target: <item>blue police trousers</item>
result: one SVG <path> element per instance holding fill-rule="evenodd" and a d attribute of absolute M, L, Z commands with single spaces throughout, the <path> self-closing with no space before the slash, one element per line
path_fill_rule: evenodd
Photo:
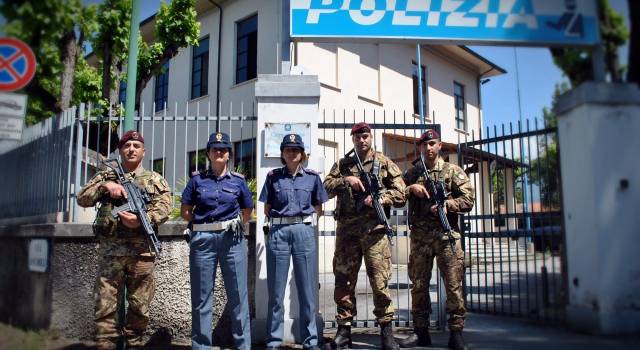
<path fill-rule="evenodd" d="M 268 297 L 267 333 L 267 347 L 277 347 L 282 343 L 284 330 L 283 319 L 284 311 L 283 302 L 291 257 L 293 261 L 293 271 L 299 299 L 300 309 L 299 320 L 300 334 L 303 340 L 303 347 L 308 348 L 318 345 L 318 340 L 315 311 L 316 305 L 314 290 L 317 290 L 316 276 L 317 252 L 314 227 L 302 223 L 298 224 L 274 225 L 271 229 L 266 241 Z"/>
<path fill-rule="evenodd" d="M 250 317 L 249 313 L 247 279 L 247 263 L 248 255 L 246 239 L 234 237 L 231 232 L 219 231 L 194 231 L 190 243 L 190 268 L 192 315 L 192 349 L 210 349 L 212 345 L 212 323 L 213 291 L 217 266 L 220 262 L 226 292 L 228 305 L 231 312 L 231 325 L 234 342 L 236 349 L 247 350 L 251 348 Z"/>

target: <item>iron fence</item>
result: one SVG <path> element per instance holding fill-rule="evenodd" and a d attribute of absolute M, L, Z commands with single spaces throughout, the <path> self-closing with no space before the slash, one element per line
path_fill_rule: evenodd
<path fill-rule="evenodd" d="M 0 187 L 7 195 L 0 198 L 0 219 L 10 219 L 30 217 L 30 222 L 45 221 L 87 222 L 93 220 L 94 211 L 78 208 L 75 197 L 79 188 L 100 169 L 102 160 L 117 155 L 117 143 L 123 128 L 122 108 L 104 111 L 89 104 L 82 104 L 71 108 L 57 116 L 25 129 L 23 139 L 20 143 L 6 146 L 0 150 L 0 161 L 7 165 L 0 170 L 3 180 Z M 230 163 L 232 168 L 245 174 L 249 180 L 255 177 L 255 142 L 257 130 L 254 104 L 219 105 L 220 116 L 211 115 L 211 103 L 201 103 L 180 105 L 176 104 L 154 113 L 155 105 L 149 110 L 141 103 L 139 113 L 134 119 L 134 127 L 145 137 L 145 157 L 142 165 L 163 175 L 170 185 L 176 202 L 191 173 L 196 170 L 205 170 L 207 165 L 206 145 L 210 132 L 219 131 L 228 133 L 234 146 Z"/>
<path fill-rule="evenodd" d="M 383 153 L 393 161 L 405 172 L 417 156 L 416 142 L 425 128 L 435 128 L 440 131 L 440 124 L 422 124 L 419 118 L 412 113 L 380 110 L 327 110 L 321 111 L 321 121 L 318 126 L 321 162 L 320 167 L 325 176 L 333 164 L 353 148 L 350 133 L 351 127 L 357 122 L 366 121 L 372 128 L 373 148 Z M 392 276 L 389 286 L 396 312 L 395 326 L 411 327 L 413 323 L 411 312 L 411 297 L 410 290 L 412 286 L 407 270 L 409 251 L 409 231 L 406 207 L 392 209 L 389 220 L 396 235 L 395 244 L 392 248 Z M 320 275 L 319 308 L 325 322 L 325 329 L 338 327 L 335 321 L 336 305 L 333 299 L 335 280 L 332 270 L 332 262 L 335 246 L 336 222 L 333 216 L 336 203 L 335 197 L 325 204 L 323 215 L 319 221 L 319 259 Z M 376 327 L 376 322 L 373 313 L 374 308 L 372 291 L 369 285 L 365 264 L 362 264 L 356 285 L 357 311 L 354 321 L 354 327 Z M 434 269 L 429 291 L 432 304 L 432 315 L 431 328 L 442 328 L 445 322 L 444 307 L 444 289 L 438 271 Z M 448 150 L 455 153 L 455 145 L 449 144 Z"/>
<path fill-rule="evenodd" d="M 458 151 L 459 164 L 466 170 L 479 194 L 472 212 L 462 218 L 464 232 L 467 269 L 465 283 L 466 304 L 470 311 L 558 321 L 563 321 L 567 296 L 565 262 L 564 233 L 562 221 L 561 188 L 556 129 L 536 120 L 532 124 L 527 120 L 525 124 L 511 124 L 486 129 L 478 133 L 473 132 L 459 144 Z"/>

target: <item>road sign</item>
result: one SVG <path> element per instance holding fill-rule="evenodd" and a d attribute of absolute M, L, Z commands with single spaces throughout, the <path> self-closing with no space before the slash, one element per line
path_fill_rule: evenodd
<path fill-rule="evenodd" d="M 14 91 L 22 88 L 28 84 L 34 76 L 36 69 L 36 61 L 35 56 L 29 46 L 16 38 L 0 38 L 0 91 Z"/>
<path fill-rule="evenodd" d="M 594 45 L 599 41 L 597 12 L 595 0 L 551 1 L 547 0 L 335 0 L 291 0 L 290 34 L 293 39 L 320 41 L 324 39 L 334 41 L 342 39 L 350 41 L 389 42 L 408 40 L 413 42 L 451 44 L 509 44 L 533 46 L 564 45 Z"/>
<path fill-rule="evenodd" d="M 0 92 L 0 139 L 20 140 L 22 137 L 22 133 L 27 103 L 27 95 Z"/>

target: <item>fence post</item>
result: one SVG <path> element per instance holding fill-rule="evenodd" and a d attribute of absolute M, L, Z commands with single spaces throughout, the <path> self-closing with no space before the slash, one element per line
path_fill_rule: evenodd
<path fill-rule="evenodd" d="M 81 102 L 80 107 L 79 116 L 76 120 L 76 137 L 75 166 L 74 189 L 73 209 L 72 216 L 72 222 L 76 222 L 79 209 L 77 202 L 77 197 L 81 187 L 80 183 L 81 181 L 82 148 L 83 130 L 81 123 L 84 118 L 85 110 L 85 104 Z"/>

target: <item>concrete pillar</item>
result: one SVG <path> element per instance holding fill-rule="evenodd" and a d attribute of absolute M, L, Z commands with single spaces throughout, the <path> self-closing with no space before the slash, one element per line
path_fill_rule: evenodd
<path fill-rule="evenodd" d="M 559 100 L 555 111 L 558 116 L 558 126 L 564 219 L 566 231 L 566 253 L 569 297 L 567 311 L 568 322 L 571 327 L 592 333 L 611 334 L 640 332 L 640 261 L 637 257 L 640 247 L 638 207 L 640 203 L 640 167 L 638 160 L 640 141 L 637 134 L 640 129 L 640 91 L 637 85 L 588 82 L 563 95 Z"/>
<path fill-rule="evenodd" d="M 307 151 L 311 151 L 307 166 L 314 169 L 318 168 L 319 160 L 317 127 L 319 119 L 319 108 L 320 86 L 317 76 L 303 75 L 259 75 L 255 87 L 255 95 L 257 103 L 258 132 L 257 153 L 257 190 L 259 194 L 265 181 L 266 175 L 271 169 L 282 166 L 279 155 L 267 157 L 265 153 L 268 141 L 265 136 L 265 127 L 267 123 L 286 124 L 291 125 L 291 132 L 295 132 L 296 124 L 301 123 L 309 124 L 310 138 L 303 140 L 307 146 Z M 263 343 L 266 339 L 266 323 L 268 308 L 268 298 L 265 238 L 262 229 L 264 222 L 264 206 L 262 202 L 258 202 L 256 207 L 257 217 L 256 260 L 256 275 L 255 294 L 256 316 L 252 323 L 252 335 L 254 343 Z M 302 343 L 299 332 L 299 306 L 295 282 L 292 278 L 292 268 L 290 268 L 288 282 L 284 302 L 284 341 Z M 321 317 L 318 313 L 317 319 L 319 339 L 322 339 L 323 322 Z M 281 140 L 277 140 L 278 147 Z"/>

